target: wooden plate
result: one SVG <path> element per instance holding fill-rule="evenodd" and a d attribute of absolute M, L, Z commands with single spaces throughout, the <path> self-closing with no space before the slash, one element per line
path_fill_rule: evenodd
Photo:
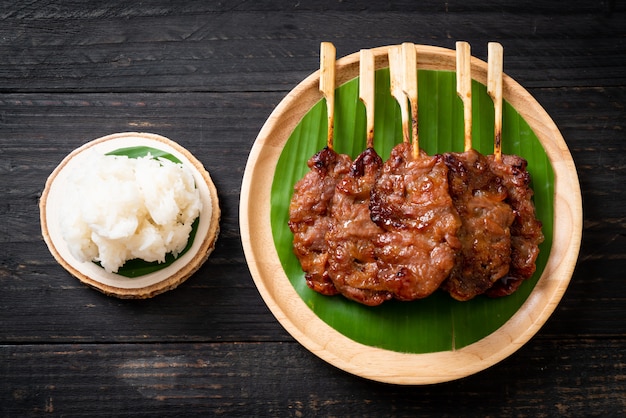
<path fill-rule="evenodd" d="M 555 309 L 569 283 L 577 258 L 580 245 L 582 226 L 582 209 L 580 189 L 574 164 L 564 140 L 551 118 L 529 93 L 506 74 L 503 81 L 503 96 L 528 124 L 541 143 L 554 170 L 554 211 L 552 245 L 549 258 L 537 283 L 519 310 L 497 330 L 476 342 L 459 349 L 420 354 L 406 353 L 375 347 L 354 341 L 322 321 L 306 304 L 295 290 L 282 268 L 273 240 L 270 217 L 271 207 L 271 190 L 277 162 L 288 139 L 302 118 L 321 98 L 318 88 L 320 72 L 315 72 L 294 88 L 274 110 L 259 134 L 252 148 L 243 178 L 240 208 L 240 225 L 244 251 L 255 283 L 262 297 L 276 318 L 292 336 L 317 356 L 343 370 L 372 380 L 400 384 L 428 384 L 458 379 L 483 370 L 512 354 L 536 333 Z M 417 69 L 455 71 L 455 51 L 436 47 L 417 45 Z M 338 86 L 358 76 L 359 68 L 359 54 L 352 54 L 337 61 L 336 76 Z M 473 79 L 486 85 L 487 63 L 476 58 L 471 59 Z M 373 49 L 377 69 L 388 67 L 387 57 L 388 46 Z"/>
<path fill-rule="evenodd" d="M 107 294 L 121 298 L 148 298 L 174 288 L 191 276 L 206 260 L 214 248 L 219 230 L 220 211 L 216 189 L 208 173 L 197 159 L 185 149 L 176 143 L 164 137 L 154 134 L 129 132 L 109 135 L 92 141 L 75 150 L 65 158 L 53 172 L 48 179 L 40 201 L 40 217 L 43 237 L 52 254 L 63 267 L 82 282 Z M 191 248 L 170 265 L 160 270 L 134 278 L 130 278 L 107 272 L 93 262 L 79 262 L 71 254 L 61 234 L 59 221 L 67 175 L 83 163 L 89 152 L 93 150 L 103 154 L 122 148 L 135 146 L 156 148 L 174 156 L 192 171 L 203 205 L 195 238 Z"/>

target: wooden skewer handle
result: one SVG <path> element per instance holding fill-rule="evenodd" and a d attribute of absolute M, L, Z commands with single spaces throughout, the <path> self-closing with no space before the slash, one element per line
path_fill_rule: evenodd
<path fill-rule="evenodd" d="M 413 156 L 416 159 L 419 154 L 418 127 L 418 81 L 417 72 L 416 53 L 415 44 L 406 42 L 402 44 L 402 51 L 404 66 L 403 89 L 409 100 L 411 108 L 412 134 Z"/>
<path fill-rule="evenodd" d="M 328 123 L 327 146 L 331 149 L 333 149 L 334 126 L 335 90 L 335 68 L 336 50 L 333 44 L 329 42 L 322 42 L 320 48 L 320 79 L 319 88 L 325 99 L 327 107 L 327 119 Z"/>
<path fill-rule="evenodd" d="M 457 93 L 463 102 L 464 114 L 464 143 L 465 151 L 469 151 L 472 147 L 472 104 L 471 81 L 471 57 L 470 46 L 468 42 L 458 41 L 456 46 Z"/>
<path fill-rule="evenodd" d="M 373 148 L 374 130 L 374 114 L 375 91 L 374 93 L 375 77 L 374 68 L 375 66 L 373 53 L 369 50 L 364 49 L 360 51 L 359 96 L 366 108 L 366 118 L 367 122 L 366 129 L 367 148 Z"/>
<path fill-rule="evenodd" d="M 388 53 L 390 76 L 390 86 L 391 94 L 399 104 L 401 112 L 403 139 L 403 142 L 410 143 L 410 127 L 409 112 L 407 96 L 404 90 L 405 67 L 401 47 L 395 46 L 389 48 Z"/>
<path fill-rule="evenodd" d="M 492 99 L 494 104 L 494 155 L 498 162 L 501 158 L 502 136 L 502 87 L 503 65 L 503 49 L 502 45 L 496 42 L 490 42 L 488 45 L 488 73 L 487 92 Z"/>

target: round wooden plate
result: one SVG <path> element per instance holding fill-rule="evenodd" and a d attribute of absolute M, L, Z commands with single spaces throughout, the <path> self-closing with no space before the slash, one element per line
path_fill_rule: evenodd
<path fill-rule="evenodd" d="M 580 188 L 575 167 L 567 146 L 558 129 L 547 113 L 527 91 L 511 78 L 505 75 L 503 81 L 503 97 L 527 122 L 543 146 L 554 171 L 554 202 L 553 239 L 549 258 L 541 276 L 528 298 L 517 312 L 496 331 L 476 342 L 456 350 L 419 354 L 398 352 L 370 346 L 356 342 L 337 331 L 319 318 L 303 301 L 290 282 L 283 269 L 273 242 L 270 217 L 271 207 L 271 189 L 278 159 L 293 130 L 306 113 L 322 98 L 319 92 L 319 70 L 304 80 L 285 97 L 272 113 L 260 132 L 252 148 L 243 178 L 240 207 L 240 223 L 243 247 L 253 279 L 262 297 L 276 318 L 290 334 L 310 351 L 336 367 L 359 376 L 378 381 L 399 384 L 430 384 L 458 379 L 486 369 L 515 352 L 536 333 L 552 313 L 565 292 L 576 264 L 582 233 L 582 208 Z M 456 65 L 455 51 L 437 47 L 416 45 L 418 69 L 455 71 Z M 336 82 L 338 86 L 358 76 L 359 72 L 359 54 L 353 54 L 336 61 Z M 487 83 L 487 63 L 472 56 L 471 65 L 472 77 L 481 84 Z M 388 47 L 373 48 L 377 70 L 388 66 L 387 55 Z"/>
<path fill-rule="evenodd" d="M 209 174 L 194 156 L 178 144 L 164 137 L 154 134 L 129 132 L 109 135 L 92 141 L 75 150 L 66 157 L 53 172 L 48 179 L 40 201 L 40 217 L 43 237 L 54 257 L 65 269 L 82 282 L 107 294 L 121 298 L 148 298 L 174 288 L 191 276 L 206 260 L 214 248 L 219 231 L 220 211 L 216 189 Z M 80 167 L 91 150 L 104 154 L 118 149 L 135 146 L 156 148 L 177 157 L 192 172 L 203 206 L 195 238 L 191 248 L 170 265 L 160 270 L 137 277 L 131 278 L 108 272 L 93 262 L 80 262 L 72 256 L 61 233 L 59 220 L 67 177 L 75 168 Z"/>

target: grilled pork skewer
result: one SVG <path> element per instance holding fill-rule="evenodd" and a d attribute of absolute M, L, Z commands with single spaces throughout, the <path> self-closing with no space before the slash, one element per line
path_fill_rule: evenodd
<path fill-rule="evenodd" d="M 514 219 L 513 211 L 505 201 L 508 193 L 499 176 L 491 170 L 489 159 L 472 148 L 471 124 L 471 101 L 470 46 L 465 42 L 457 42 L 457 93 L 464 103 L 464 153 L 446 153 L 443 157 L 448 168 L 449 191 L 462 223 L 457 235 L 461 243 L 454 268 L 442 286 L 454 299 L 465 301 L 483 293 L 493 286 L 496 281 L 508 274 L 511 261 L 511 236 L 510 227 Z"/>
<path fill-rule="evenodd" d="M 328 246 L 326 237 L 331 221 L 331 205 L 337 183 L 350 170 L 351 160 L 349 156 L 336 153 L 333 149 L 333 127 L 335 76 L 335 48 L 331 43 L 323 42 L 320 48 L 320 89 L 326 101 L 328 112 L 328 127 L 327 146 L 310 158 L 307 164 L 310 170 L 295 186 L 289 209 L 289 227 L 294 235 L 293 248 L 304 272 L 307 284 L 311 289 L 326 295 L 333 295 L 338 293 L 328 273 Z"/>
<path fill-rule="evenodd" d="M 349 157 L 333 151 L 333 111 L 328 113 L 328 145 L 309 160 L 310 172 L 296 184 L 290 207 L 290 227 L 294 234 L 294 250 L 300 261 L 309 287 L 326 295 L 340 294 L 366 305 L 377 305 L 389 299 L 412 300 L 426 297 L 440 287 L 457 300 L 468 300 L 482 293 L 495 297 L 511 294 L 534 273 L 539 244 L 543 241 L 540 222 L 536 218 L 525 160 L 518 156 L 502 154 L 502 63 L 502 51 L 499 45 L 490 45 L 488 92 L 495 102 L 494 155 L 485 156 L 472 149 L 470 50 L 466 43 L 458 43 L 458 93 L 464 104 L 464 152 L 440 155 L 431 157 L 419 149 L 417 115 L 417 76 L 414 46 L 408 43 L 397 49 L 392 48 L 389 55 L 392 94 L 401 106 L 403 140 L 391 152 L 390 158 L 384 164 L 373 148 L 374 130 L 374 61 L 370 51 L 362 51 L 360 97 L 365 104 L 367 117 L 367 149 L 352 162 Z M 320 72 L 320 87 L 329 108 L 334 109 L 334 80 L 329 70 Z M 334 69 L 334 49 L 322 44 L 322 69 L 331 61 Z M 411 134 L 407 104 L 411 104 Z"/>
<path fill-rule="evenodd" d="M 491 42 L 488 46 L 488 93 L 494 102 L 494 154 L 488 157 L 490 162 L 491 169 L 501 180 L 502 185 L 507 189 L 508 196 L 506 201 L 513 209 L 515 219 L 511 226 L 511 266 L 508 274 L 499 280 L 487 291 L 487 295 L 493 297 L 507 296 L 517 290 L 523 281 L 531 277 L 536 268 L 536 261 L 539 251 L 539 244 L 545 239 L 541 230 L 542 225 L 540 221 L 536 219 L 535 207 L 532 201 L 533 192 L 530 186 L 530 175 L 526 169 L 527 163 L 523 158 L 513 155 L 502 155 L 501 149 L 502 143 L 502 82 L 503 52 L 502 47 L 499 43 Z"/>
<path fill-rule="evenodd" d="M 385 287 L 397 299 L 407 301 L 426 297 L 434 292 L 448 275 L 454 264 L 455 250 L 459 245 L 456 235 L 460 222 L 448 193 L 447 169 L 440 155 L 431 157 L 419 151 L 416 132 L 413 136 L 413 144 L 403 141 L 392 149 L 390 157 L 384 164 L 380 175 L 372 192 L 370 205 L 372 220 L 385 231 L 377 237 L 377 255 Z M 408 70 L 404 64 L 403 91 L 412 93 L 413 98 L 417 95 L 416 69 L 414 65 Z M 390 72 L 395 75 L 396 56 L 393 48 L 390 52 Z M 405 94 L 397 97 L 402 108 L 406 103 L 408 98 Z M 414 120 L 415 128 L 418 121 Z"/>
<path fill-rule="evenodd" d="M 391 294 L 384 289 L 379 277 L 379 268 L 375 254 L 375 241 L 381 230 L 371 219 L 369 207 L 370 194 L 383 163 L 381 158 L 374 149 L 374 92 L 375 78 L 373 53 L 363 49 L 360 53 L 360 97 L 366 108 L 367 129 L 366 150 L 355 159 L 348 173 L 338 182 L 331 206 L 332 222 L 327 238 L 329 249 L 329 274 L 337 290 L 348 298 L 370 306 L 378 305 L 391 298 Z"/>

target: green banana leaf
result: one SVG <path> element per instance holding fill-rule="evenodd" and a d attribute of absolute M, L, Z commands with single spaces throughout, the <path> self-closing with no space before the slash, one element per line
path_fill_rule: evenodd
<path fill-rule="evenodd" d="M 442 291 L 421 300 L 410 302 L 390 301 L 376 307 L 368 307 L 351 301 L 339 295 L 330 297 L 318 294 L 307 287 L 300 265 L 292 250 L 293 236 L 288 227 L 288 208 L 294 185 L 308 170 L 306 161 L 326 145 L 326 104 L 322 99 L 304 117 L 290 136 L 278 161 L 271 191 L 271 224 L 274 241 L 283 269 L 299 296 L 319 318 L 348 338 L 366 345 L 400 352 L 423 353 L 453 350 L 469 345 L 496 331 L 520 308 L 534 287 L 546 264 L 552 242 L 554 175 L 552 167 L 540 142 L 522 117 L 505 101 L 503 107 L 503 153 L 521 155 L 528 160 L 538 218 L 542 221 L 545 240 L 541 245 L 535 275 L 524 283 L 513 295 L 496 299 L 480 296 L 466 302 L 458 302 Z M 419 144 L 429 154 L 463 151 L 463 106 L 456 93 L 456 73 L 447 71 L 418 70 Z M 365 108 L 358 96 L 358 78 L 336 88 L 334 148 L 337 152 L 349 154 L 353 159 L 365 149 Z M 387 159 L 393 146 L 402 141 L 400 107 L 389 92 L 389 69 L 376 70 L 375 127 L 375 148 L 383 160 Z M 472 86 L 473 124 L 473 147 L 483 154 L 493 154 L 494 105 L 484 85 L 473 80 Z"/>
<path fill-rule="evenodd" d="M 129 278 L 134 278 L 148 274 L 166 268 L 176 261 L 176 259 L 186 253 L 191 247 L 194 241 L 199 222 L 199 216 L 192 225 L 192 229 L 186 246 L 176 258 L 172 253 L 166 254 L 164 262 L 160 263 L 158 261 L 148 262 L 141 259 L 135 259 L 126 261 L 124 265 L 119 268 L 117 274 Z M 180 160 L 173 155 L 161 150 L 155 148 L 144 146 L 137 146 L 135 147 L 121 148 L 107 153 L 106 155 L 126 156 L 130 158 L 138 158 L 143 157 L 149 154 L 154 158 L 164 158 L 178 164 L 182 164 Z"/>
<path fill-rule="evenodd" d="M 177 164 L 183 164 L 180 160 L 171 154 L 161 150 L 152 147 L 142 146 L 135 146 L 133 147 L 129 147 L 117 149 L 109 152 L 106 155 L 126 156 L 130 158 L 137 158 L 144 157 L 149 154 L 155 159 L 160 158 L 164 158 L 169 160 Z"/>

